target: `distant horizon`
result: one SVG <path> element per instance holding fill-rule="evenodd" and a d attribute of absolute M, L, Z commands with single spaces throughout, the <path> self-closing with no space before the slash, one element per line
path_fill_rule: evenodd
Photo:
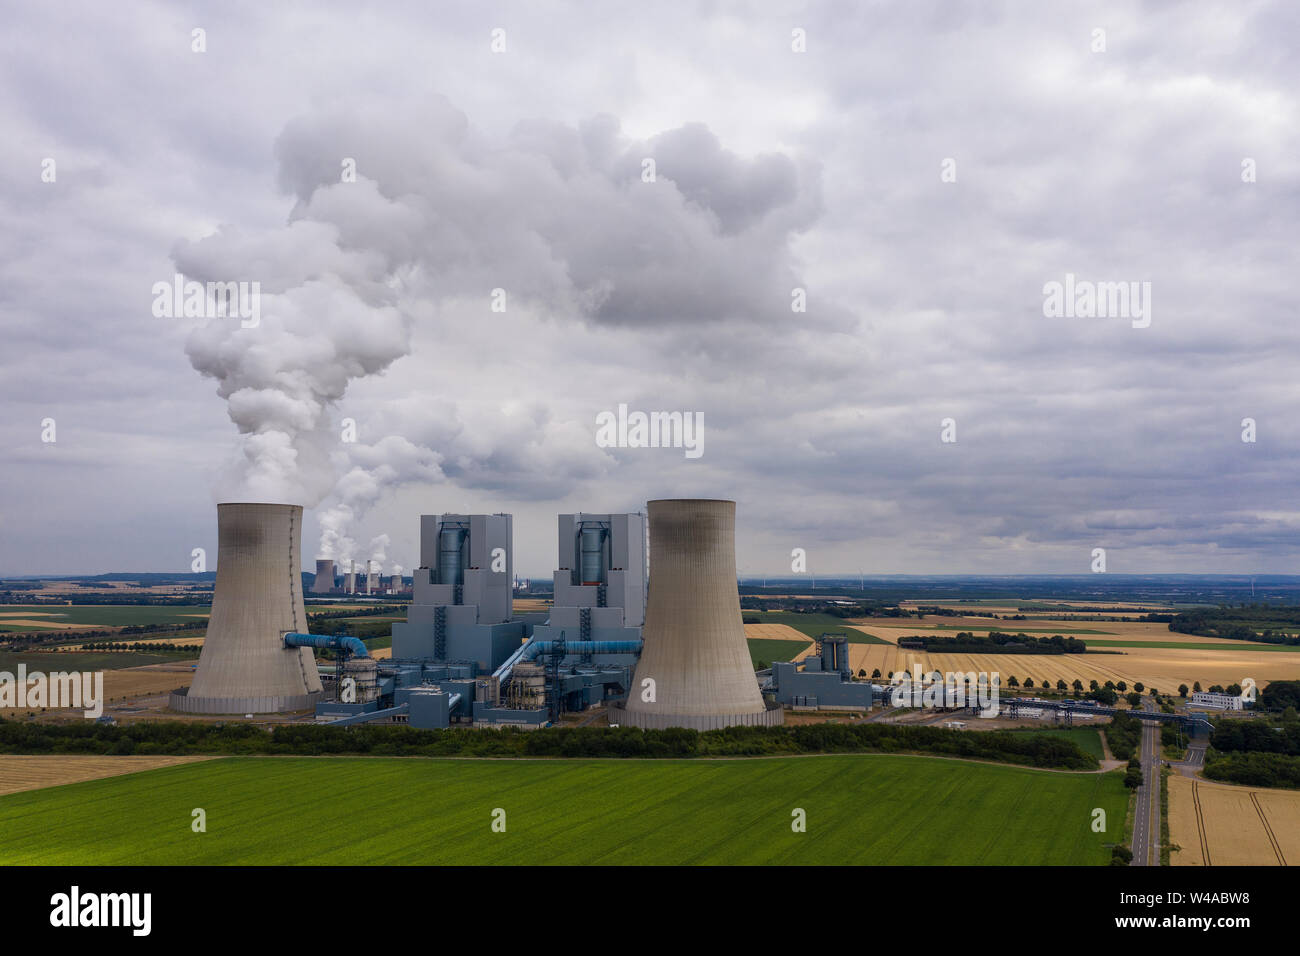
<path fill-rule="evenodd" d="M 1000 573 L 994 572 L 921 572 L 860 574 L 856 572 L 801 577 L 747 573 L 736 578 L 741 583 L 758 581 L 815 587 L 818 582 L 851 584 L 859 579 L 869 581 L 920 579 L 924 580 L 1037 579 L 1062 579 L 1095 580 L 1122 578 L 1129 579 L 1186 578 L 1235 580 L 1250 579 L 1300 580 L 1300 573 L 1266 571 L 1254 572 L 1189 572 L 1167 571 L 1141 572 L 1108 572 L 1101 573 L 1075 572 Z M 188 577 L 197 580 L 215 575 L 215 570 L 201 572 L 125 570 L 75 573 L 0 574 L 0 581 L 73 580 L 92 578 L 142 576 Z M 515 572 L 516 577 L 530 580 L 551 579 L 553 569 L 544 573 Z M 401 577 L 410 578 L 412 568 L 401 571 Z M 302 568 L 302 574 L 315 574 L 314 569 Z M 385 571 L 380 577 L 392 576 Z"/>

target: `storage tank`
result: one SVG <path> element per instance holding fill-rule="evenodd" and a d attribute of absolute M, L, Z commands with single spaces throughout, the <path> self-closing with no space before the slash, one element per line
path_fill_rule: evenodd
<path fill-rule="evenodd" d="M 649 592 L 643 636 L 644 644 L 625 707 L 610 720 L 650 729 L 673 726 L 704 730 L 735 725 L 776 725 L 784 720 L 780 706 L 767 707 L 761 696 L 744 633 L 738 594 L 735 555 L 735 501 L 706 499 L 679 499 L 649 501 L 648 510 L 651 548 Z M 653 680 L 654 700 L 647 700 L 646 680 Z"/>
<path fill-rule="evenodd" d="M 292 504 L 224 503 L 218 505 L 218 561 L 210 618 L 198 666 L 191 688 L 171 695 L 170 707 L 188 713 L 262 713 L 301 710 L 313 707 L 323 690 L 311 648 L 285 648 L 283 634 L 308 630 L 303 600 L 300 549 L 303 507 Z"/>

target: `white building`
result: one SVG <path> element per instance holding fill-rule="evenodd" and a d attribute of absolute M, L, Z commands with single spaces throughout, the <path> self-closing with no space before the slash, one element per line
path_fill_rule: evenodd
<path fill-rule="evenodd" d="M 1194 692 L 1191 696 L 1191 704 L 1213 709 L 1226 710 L 1242 710 L 1244 706 L 1241 696 L 1217 693 L 1201 692 Z"/>

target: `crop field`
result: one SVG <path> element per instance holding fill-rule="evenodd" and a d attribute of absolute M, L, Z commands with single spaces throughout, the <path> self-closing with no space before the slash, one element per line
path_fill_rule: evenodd
<path fill-rule="evenodd" d="M 70 783 L 144 771 L 157 768 L 210 759 L 202 756 L 156 756 L 16 755 L 0 754 L 0 795 L 57 786 Z"/>
<path fill-rule="evenodd" d="M 1107 622 L 1096 625 L 1108 629 L 1106 637 L 1080 636 L 1090 649 L 1109 652 L 1073 655 L 944 654 L 897 648 L 895 643 L 900 636 L 937 632 L 914 622 L 909 629 L 892 620 L 885 625 L 873 621 L 848 625 L 853 629 L 867 631 L 891 643 L 886 647 L 850 648 L 850 662 L 853 669 L 880 670 L 882 678 L 902 670 L 999 672 L 1005 678 L 1014 675 L 1021 684 L 1028 676 L 1039 686 L 1044 678 L 1054 684 L 1063 678 L 1069 686 L 1078 678 L 1086 688 L 1091 680 L 1139 683 L 1173 694 L 1184 682 L 1190 689 L 1197 680 L 1205 687 L 1238 683 L 1250 676 L 1261 686 L 1273 680 L 1300 679 L 1300 649 L 1224 639 L 1206 638 L 1169 631 L 1166 624 L 1143 622 Z M 1020 622 L 989 622 L 976 626 L 973 621 L 962 628 L 980 634 L 992 629 L 1015 632 Z M 1065 627 L 1051 633 L 1066 633 Z"/>
<path fill-rule="evenodd" d="M 0 865 L 45 864 L 693 864 L 1105 864 L 1123 828 L 1127 797 L 1119 775 L 1058 773 L 953 760 L 891 755 L 847 755 L 743 760 L 438 760 L 411 758 L 226 758 L 0 797 Z M 1091 832 L 1093 807 L 1106 809 L 1110 832 Z M 192 809 L 206 810 L 207 832 L 191 831 Z M 796 808 L 806 813 L 806 832 L 791 831 Z M 492 831 L 495 810 L 504 811 L 506 832 Z"/>
<path fill-rule="evenodd" d="M 826 614 L 811 614 L 775 611 L 762 612 L 747 609 L 742 612 L 746 616 L 753 615 L 758 617 L 762 625 L 775 624 L 788 626 L 814 640 L 824 633 L 840 633 L 845 635 L 850 643 L 888 643 L 884 639 L 862 629 L 851 626 L 847 620 Z"/>
<path fill-rule="evenodd" d="M 206 620 L 211 609 L 205 605 L 171 606 L 149 605 L 43 605 L 0 605 L 0 626 L 8 627 L 15 620 L 40 623 L 42 629 L 71 627 L 112 627 L 153 624 L 188 624 Z M 32 630 L 37 628 L 30 624 L 16 629 Z"/>
<path fill-rule="evenodd" d="M 813 645 L 805 639 L 787 640 L 756 638 L 747 641 L 752 662 L 756 668 L 760 662 L 765 662 L 769 665 L 777 661 L 794 661 L 802 659 L 805 652 L 812 651 Z"/>
<path fill-rule="evenodd" d="M 1171 866 L 1235 865 L 1294 865 L 1300 861 L 1300 792 L 1214 784 L 1174 774 L 1169 779 L 1169 807 L 1170 841 L 1181 848 L 1171 853 Z"/>
<path fill-rule="evenodd" d="M 49 653 L 0 651 L 0 671 L 16 673 L 20 663 L 25 664 L 28 673 L 39 671 L 46 673 L 72 671 L 111 671 L 156 664 L 176 663 L 188 660 L 197 660 L 201 648 L 196 647 L 174 652 L 163 652 L 153 653 L 129 651 L 115 652 L 86 651 Z"/>
<path fill-rule="evenodd" d="M 1056 737 L 1072 741 L 1082 750 L 1096 758 L 1100 762 L 1105 758 L 1099 729 L 1089 727 L 1074 727 L 1067 729 L 1062 728 L 1031 731 L 1025 731 L 1045 736 Z"/>

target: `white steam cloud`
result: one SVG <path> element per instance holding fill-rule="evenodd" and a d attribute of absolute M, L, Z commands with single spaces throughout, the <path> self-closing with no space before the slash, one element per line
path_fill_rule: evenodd
<path fill-rule="evenodd" d="M 640 141 L 623 136 L 614 117 L 598 116 L 576 126 L 546 121 L 521 122 L 504 143 L 484 143 L 462 114 L 440 97 L 382 115 L 372 110 L 342 108 L 288 123 L 276 144 L 281 186 L 296 200 L 286 225 L 256 233 L 230 227 L 174 250 L 176 267 L 192 280 L 261 282 L 260 326 L 242 329 L 238 320 L 215 318 L 191 335 L 186 349 L 194 368 L 214 380 L 240 435 L 239 452 L 218 490 L 224 500 L 290 501 L 321 509 L 320 555 L 347 564 L 359 554 L 360 525 L 381 496 L 398 484 L 461 482 L 473 487 L 558 497 L 609 466 L 590 438 L 588 417 L 550 421 L 549 402 L 541 414 L 458 407 L 432 380 L 415 405 L 436 416 L 434 428 L 407 418 L 387 422 L 389 436 L 368 444 L 341 442 L 333 411 L 354 383 L 381 374 L 411 350 L 413 316 L 423 323 L 485 321 L 494 288 L 535 317 L 560 316 L 627 331 L 734 324 L 788 327 L 792 288 L 800 282 L 790 243 L 821 211 L 819 171 L 777 152 L 746 159 L 724 149 L 709 129 L 696 123 Z M 837 324 L 846 316 L 824 308 L 817 316 L 800 316 L 804 325 Z M 645 180 L 646 157 L 657 162 L 654 180 Z"/>

